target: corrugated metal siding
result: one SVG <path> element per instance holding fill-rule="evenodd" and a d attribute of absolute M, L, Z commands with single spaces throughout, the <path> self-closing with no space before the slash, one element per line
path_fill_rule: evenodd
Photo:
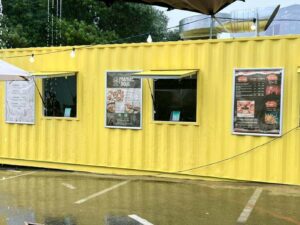
<path fill-rule="evenodd" d="M 32 166 L 47 166 L 46 162 L 56 162 L 52 167 L 65 168 L 64 164 L 81 165 L 87 171 L 92 171 L 98 167 L 98 172 L 107 172 L 107 168 L 132 169 L 142 172 L 174 172 L 207 164 L 224 159 L 243 152 L 272 139 L 267 137 L 236 136 L 231 134 L 232 112 L 232 84 L 234 68 L 253 68 L 283 67 L 285 71 L 283 129 L 285 133 L 299 124 L 300 74 L 297 74 L 297 69 L 300 64 L 299 56 L 300 48 L 300 37 L 285 37 L 214 41 L 195 41 L 164 43 L 98 46 L 91 48 L 76 49 L 76 56 L 73 60 L 69 55 L 70 51 L 43 55 L 38 54 L 57 50 L 62 48 L 21 49 L 2 51 L 1 56 L 25 55 L 36 54 L 36 61 L 30 64 L 27 57 L 5 59 L 29 71 L 66 70 L 78 71 L 78 119 L 71 120 L 42 118 L 42 102 L 36 93 L 36 125 L 26 125 L 6 124 L 4 120 L 4 111 L 0 110 L 0 156 L 5 164 L 5 158 L 10 159 L 32 160 Z M 152 119 L 152 102 L 148 86 L 144 81 L 143 98 L 143 130 L 104 129 L 105 71 L 110 70 L 149 70 L 151 69 L 199 69 L 198 84 L 198 125 L 175 125 L 154 123 Z M 300 130 L 298 129 L 279 139 L 248 154 L 208 167 L 185 172 L 189 175 L 205 176 L 245 180 L 294 184 L 300 185 Z M 135 174 L 137 171 L 118 170 L 118 173 Z M 4 98 L 0 98 L 0 106 L 4 108 Z M 4 95 L 4 84 L 0 83 L 0 87 Z M 14 161 L 19 165 L 26 161 Z"/>

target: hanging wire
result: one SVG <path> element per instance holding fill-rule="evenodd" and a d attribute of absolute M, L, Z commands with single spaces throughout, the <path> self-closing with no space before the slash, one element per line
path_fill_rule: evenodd
<path fill-rule="evenodd" d="M 0 0 L 0 47 L 1 49 L 5 47 L 5 41 L 3 39 L 3 30 L 5 29 L 3 29 L 5 25 L 3 22 L 2 24 L 3 20 L 3 8 L 2 1 Z"/>
<path fill-rule="evenodd" d="M 52 3 L 51 6 L 51 46 L 53 46 L 54 42 L 54 14 L 53 16 L 54 12 L 54 0 L 52 0 L 51 3 Z"/>
<path fill-rule="evenodd" d="M 59 23 L 60 21 L 59 26 L 59 42 L 61 43 L 59 43 L 61 46 L 62 36 L 62 9 L 63 11 L 62 6 L 62 0 L 60 0 L 60 4 L 59 17 Z"/>
<path fill-rule="evenodd" d="M 56 0 L 56 13 L 55 28 L 55 45 L 58 45 L 58 25 L 59 11 L 59 0 Z"/>
<path fill-rule="evenodd" d="M 216 18 L 221 19 L 226 19 L 239 22 L 245 22 L 249 21 L 249 19 L 237 18 L 228 17 L 216 16 Z M 300 22 L 300 19 L 275 19 L 272 21 L 280 21 L 295 22 Z"/>
<path fill-rule="evenodd" d="M 285 133 L 280 137 L 276 137 L 264 143 L 254 147 L 241 153 L 237 154 L 227 158 L 217 161 L 207 164 L 187 169 L 177 171 L 177 173 L 181 173 L 203 168 L 208 167 L 225 162 L 231 160 L 249 153 L 254 151 L 264 146 L 271 144 L 271 143 L 283 138 L 284 137 L 294 131 L 298 129 L 300 127 L 298 126 L 291 129 Z"/>
<path fill-rule="evenodd" d="M 232 160 L 255 151 L 264 146 L 266 146 L 278 140 L 281 140 L 286 136 L 296 130 L 300 128 L 299 124 L 298 126 L 295 127 L 282 134 L 283 135 L 279 137 L 275 137 L 268 141 L 254 147 L 235 155 L 216 161 L 202 165 L 197 166 L 185 169 L 172 172 L 162 172 L 154 174 L 153 176 L 161 176 L 167 174 L 178 174 L 195 170 L 206 168 L 216 165 L 224 163 L 224 162 Z M 189 174 L 182 174 L 185 175 L 191 175 Z"/>
<path fill-rule="evenodd" d="M 48 0 L 47 9 L 47 46 L 49 46 L 50 38 L 50 0 Z"/>
<path fill-rule="evenodd" d="M 114 40 L 106 44 L 113 44 L 132 39 L 138 37 L 148 36 L 151 32 L 147 32 L 145 33 L 139 34 L 127 37 Z M 74 49 L 74 47 L 70 47 L 69 49 L 62 49 L 56 50 L 49 52 L 40 53 L 36 53 L 35 56 L 43 55 L 47 55 L 56 53 L 67 52 Z M 94 47 L 98 45 L 105 45 L 103 44 L 91 44 L 89 45 L 84 45 L 76 47 L 75 49 L 85 49 Z M 1 58 L 19 58 L 31 56 L 31 54 L 23 54 L 25 55 L 6 56 L 4 56 L 0 57 Z M 206 20 L 207 19 L 211 17 L 206 17 L 189 22 L 182 24 L 182 25 L 186 25 L 200 21 Z M 177 26 L 168 27 L 167 30 L 177 28 L 181 25 L 177 25 Z M 53 42 L 53 35 L 52 38 L 51 42 Z M 50 18 L 50 13 L 49 15 L 49 20 Z M 49 7 L 51 8 L 50 4 Z M 50 24 L 50 19 L 49 22 Z M 49 30 L 50 32 L 50 29 Z"/>
<path fill-rule="evenodd" d="M 108 43 L 106 44 L 114 44 L 122 42 L 128 40 L 133 39 L 137 37 L 146 37 L 152 32 L 145 32 L 147 33 L 143 33 L 115 40 Z M 189 25 L 187 24 L 197 23 L 195 22 L 206 20 L 210 18 L 210 16 L 208 16 L 203 18 L 188 22 L 183 24 L 170 27 L 166 28 L 166 30 L 170 30 L 172 29 L 179 28 L 180 26 Z M 70 49 L 61 49 L 49 52 L 35 54 L 36 56 L 41 55 L 46 55 L 63 52 L 69 51 L 73 49 L 73 47 L 68 48 Z M 233 21 L 244 22 L 249 20 L 246 19 L 237 18 L 221 17 L 217 17 L 215 18 L 222 19 L 227 19 Z M 106 45 L 104 44 L 93 44 L 89 45 L 83 45 L 75 48 L 78 49 L 85 49 L 94 47 L 98 45 Z M 27 57 L 31 55 L 32 54 L 23 54 L 25 55 L 5 56 L 0 57 L 1 58 L 16 58 Z M 300 22 L 300 19 L 278 19 L 273 21 L 283 21 L 296 22 Z M 53 45 L 53 36 L 52 34 L 52 38 L 51 42 Z M 52 32 L 53 34 L 53 29 L 52 28 Z M 55 0 L 51 0 L 53 1 Z"/>

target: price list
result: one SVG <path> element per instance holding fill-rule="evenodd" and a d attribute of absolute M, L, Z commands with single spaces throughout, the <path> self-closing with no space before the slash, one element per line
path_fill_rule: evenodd
<path fill-rule="evenodd" d="M 234 133 L 247 134 L 254 134 L 258 135 L 260 134 L 274 136 L 280 135 L 281 131 L 281 110 L 282 104 L 281 100 L 282 92 L 282 85 L 283 73 L 282 69 L 266 70 L 235 70 L 234 97 L 233 120 L 233 129 Z"/>

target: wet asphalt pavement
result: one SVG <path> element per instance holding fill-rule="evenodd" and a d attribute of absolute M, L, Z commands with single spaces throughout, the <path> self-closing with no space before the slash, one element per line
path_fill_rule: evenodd
<path fill-rule="evenodd" d="M 272 185 L 248 183 L 178 180 L 165 180 L 161 178 L 149 178 L 114 176 L 110 176 L 82 173 L 16 168 L 4 168 L 0 168 L 0 225 L 22 225 L 26 222 L 30 225 L 36 223 L 46 225 L 165 225 L 229 225 L 236 224 L 259 225 L 286 225 L 293 224 L 300 225 L 300 187 L 281 185 Z"/>

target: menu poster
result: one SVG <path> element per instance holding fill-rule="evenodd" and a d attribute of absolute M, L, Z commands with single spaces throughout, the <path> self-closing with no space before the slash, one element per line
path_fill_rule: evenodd
<path fill-rule="evenodd" d="M 27 81 L 6 81 L 6 97 L 5 102 L 6 118 L 6 122 L 9 123 L 30 124 L 34 124 L 35 120 L 35 87 L 34 82 L 31 78 Z"/>
<path fill-rule="evenodd" d="M 129 72 L 107 72 L 106 77 L 106 127 L 115 128 L 120 128 L 141 129 L 142 103 L 142 83 L 140 78 L 132 78 L 130 75 L 136 72 L 133 71 Z"/>
<path fill-rule="evenodd" d="M 283 101 L 282 103 L 283 95 L 283 69 L 236 69 L 234 75 L 234 88 L 233 121 L 233 133 L 236 134 L 254 135 L 261 136 L 281 136 L 282 126 L 282 109 Z"/>

